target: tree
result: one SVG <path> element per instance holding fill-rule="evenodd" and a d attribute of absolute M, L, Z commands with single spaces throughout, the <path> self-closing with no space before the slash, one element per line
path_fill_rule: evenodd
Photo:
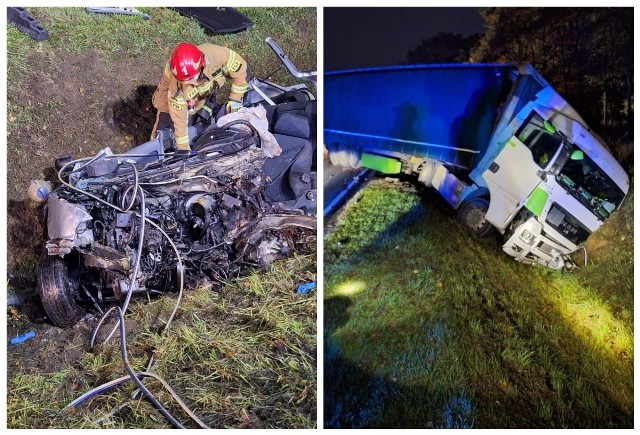
<path fill-rule="evenodd" d="M 631 158 L 630 152 L 624 157 L 623 149 L 630 150 L 622 144 L 632 142 L 633 124 L 633 8 L 483 8 L 481 14 L 485 20 L 485 33 L 470 53 L 470 60 L 474 62 L 497 62 L 530 63 L 572 104 L 591 126 L 612 145 L 614 153 L 620 159 Z"/>
<path fill-rule="evenodd" d="M 460 34 L 440 32 L 436 36 L 422 40 L 420 45 L 408 52 L 406 63 L 410 64 L 431 63 L 458 63 L 467 61 L 471 49 L 477 42 L 480 36 L 477 34 L 465 38 Z"/>

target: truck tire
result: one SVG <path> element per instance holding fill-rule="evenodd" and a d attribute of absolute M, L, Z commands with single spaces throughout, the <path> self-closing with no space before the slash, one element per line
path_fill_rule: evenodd
<path fill-rule="evenodd" d="M 74 298 L 74 293 L 76 293 L 79 285 L 78 281 L 70 276 L 67 263 L 68 259 L 55 256 L 50 256 L 45 249 L 40 258 L 37 274 L 37 281 L 38 291 L 44 308 L 49 318 L 53 324 L 59 327 L 70 327 L 74 325 L 85 315 L 85 311 L 77 304 Z"/>
<path fill-rule="evenodd" d="M 457 215 L 459 220 L 468 228 L 470 229 L 475 236 L 483 238 L 488 236 L 493 233 L 494 228 L 490 222 L 486 220 L 486 216 L 489 206 L 489 201 L 483 198 L 475 198 L 463 203 L 459 208 Z"/>
<path fill-rule="evenodd" d="M 359 168 L 360 166 L 361 152 L 359 148 L 345 145 L 341 143 L 329 151 L 329 158 L 332 165 L 336 166 L 340 166 L 348 168 Z"/>
<path fill-rule="evenodd" d="M 333 166 L 340 166 L 339 151 L 338 146 L 337 147 L 334 143 L 334 146 L 328 149 L 329 158 L 330 162 Z"/>

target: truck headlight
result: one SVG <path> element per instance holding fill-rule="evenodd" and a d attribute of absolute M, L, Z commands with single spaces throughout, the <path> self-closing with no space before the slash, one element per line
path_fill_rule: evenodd
<path fill-rule="evenodd" d="M 535 240 L 535 235 L 531 233 L 527 230 L 523 230 L 519 237 L 521 241 L 529 245 L 532 245 Z"/>

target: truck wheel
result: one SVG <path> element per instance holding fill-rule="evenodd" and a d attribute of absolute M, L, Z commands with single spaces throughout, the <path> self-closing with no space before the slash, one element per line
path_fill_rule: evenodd
<path fill-rule="evenodd" d="M 339 149 L 336 145 L 330 149 L 328 149 L 330 163 L 334 166 L 340 166 Z"/>
<path fill-rule="evenodd" d="M 40 258 L 37 275 L 38 291 L 44 308 L 48 316 L 54 325 L 61 327 L 70 327 L 74 325 L 85 315 L 85 311 L 75 302 L 74 295 L 78 289 L 79 285 L 78 280 L 70 276 L 67 263 L 68 259 L 57 256 L 50 256 L 45 249 Z"/>
<path fill-rule="evenodd" d="M 489 201 L 483 198 L 475 198 L 462 204 L 458 210 L 458 219 L 464 224 L 478 237 L 488 237 L 493 231 L 493 227 L 489 221 L 487 221 L 486 216 L 489 206 Z"/>
<path fill-rule="evenodd" d="M 361 152 L 359 148 L 345 145 L 346 144 L 338 144 L 336 147 L 329 151 L 329 158 L 332 165 L 337 166 L 356 168 L 360 167 Z"/>

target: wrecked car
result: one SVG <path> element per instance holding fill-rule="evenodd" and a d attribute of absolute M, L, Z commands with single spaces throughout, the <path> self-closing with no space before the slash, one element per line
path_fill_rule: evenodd
<path fill-rule="evenodd" d="M 113 154 L 108 147 L 89 158 L 57 162 L 59 185 L 49 193 L 46 205 L 46 242 L 38 267 L 38 290 L 45 310 L 52 323 L 61 327 L 74 326 L 90 309 L 102 312 L 110 305 L 127 303 L 134 295 L 158 295 L 196 285 L 217 285 L 238 276 L 249 266 L 263 266 L 291 252 L 308 250 L 316 241 L 316 99 L 306 83 L 285 87 L 260 78 L 252 78 L 240 112 L 224 116 L 210 125 L 198 125 L 191 147 L 196 153 L 190 157 L 176 156 L 172 129 L 159 130 L 155 138 L 122 154 Z M 267 42 L 292 75 L 315 85 L 316 73 L 297 70 L 273 40 L 267 38 Z"/>

